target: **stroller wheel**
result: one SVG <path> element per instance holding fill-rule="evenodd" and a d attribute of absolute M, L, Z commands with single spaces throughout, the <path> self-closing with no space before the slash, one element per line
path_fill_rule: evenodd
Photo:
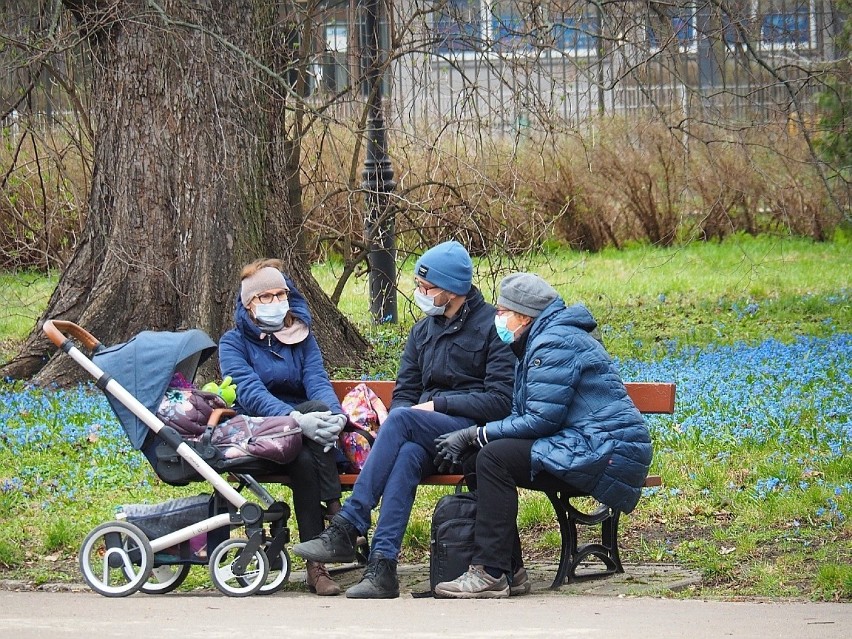
<path fill-rule="evenodd" d="M 282 589 L 288 582 L 291 570 L 291 563 L 290 558 L 286 550 L 282 549 L 279 554 L 278 558 L 270 558 L 270 571 L 265 583 L 256 593 L 262 595 L 272 594 Z M 237 577 L 238 581 L 243 585 L 247 585 L 242 577 Z"/>
<path fill-rule="evenodd" d="M 162 565 L 153 568 L 150 578 L 140 588 L 141 592 L 148 594 L 165 594 L 171 592 L 180 586 L 189 574 L 191 566 L 190 564 L 174 564 L 172 565 Z"/>
<path fill-rule="evenodd" d="M 132 524 L 117 521 L 103 524 L 92 530 L 83 542 L 80 553 L 79 562 L 84 581 L 96 592 L 107 597 L 123 597 L 134 593 L 140 589 L 150 577 L 153 566 L 154 553 L 146 536 L 139 528 Z"/>
<path fill-rule="evenodd" d="M 228 539 L 215 548 L 210 557 L 208 566 L 211 579 L 216 588 L 228 596 L 241 597 L 251 595 L 259 591 L 266 584 L 270 565 L 269 560 L 262 548 L 257 550 L 249 560 L 244 571 L 237 575 L 235 564 L 248 543 L 247 539 Z"/>

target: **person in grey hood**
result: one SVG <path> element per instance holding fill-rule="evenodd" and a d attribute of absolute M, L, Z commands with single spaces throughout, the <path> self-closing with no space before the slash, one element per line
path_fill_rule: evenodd
<path fill-rule="evenodd" d="M 515 273 L 502 280 L 497 302 L 496 331 L 517 355 L 512 412 L 506 417 L 436 438 L 438 453 L 435 462 L 441 469 L 460 462 L 471 449 L 480 449 L 474 460 L 478 501 L 473 562 L 468 571 L 455 580 L 435 585 L 435 596 L 447 598 L 484 598 L 507 597 L 521 559 L 516 520 L 518 509 L 518 487 L 545 491 L 569 488 L 577 494 L 590 495 L 611 508 L 628 513 L 636 506 L 652 460 L 652 449 L 648 428 L 633 403 L 609 355 L 595 336 L 596 323 L 589 311 L 579 303 L 568 307 L 548 283 L 532 273 Z"/>

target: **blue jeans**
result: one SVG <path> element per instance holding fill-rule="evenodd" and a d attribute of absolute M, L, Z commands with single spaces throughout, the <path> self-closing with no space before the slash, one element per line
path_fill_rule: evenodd
<path fill-rule="evenodd" d="M 388 418 L 382 426 L 350 496 L 339 513 L 362 534 L 366 534 L 371 525 L 371 513 L 381 498 L 382 503 L 376 528 L 371 539 L 371 557 L 377 556 L 397 560 L 421 477 L 437 472 L 433 460 L 436 453 L 434 439 L 441 435 L 474 425 L 475 420 L 433 412 L 407 408 L 399 408 L 391 411 Z"/>

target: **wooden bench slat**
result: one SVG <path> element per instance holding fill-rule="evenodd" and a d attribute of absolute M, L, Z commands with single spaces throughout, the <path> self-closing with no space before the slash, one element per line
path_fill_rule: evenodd
<path fill-rule="evenodd" d="M 625 382 L 627 391 L 639 411 L 643 413 L 655 413 L 670 414 L 674 413 L 676 387 L 674 383 L 651 382 Z M 341 400 L 352 388 L 361 383 L 366 383 L 388 407 L 391 403 L 395 380 L 353 380 L 330 380 L 335 392 Z M 432 475 L 421 479 L 420 485 L 440 485 L 451 486 L 459 484 L 463 480 L 463 475 Z M 357 479 L 358 474 L 340 474 L 341 485 L 345 488 L 351 488 Z M 662 481 L 660 475 L 649 475 L 644 482 L 646 487 L 662 486 Z M 287 476 L 276 476 L 273 481 L 284 480 L 279 483 L 288 483 Z"/>
<path fill-rule="evenodd" d="M 629 395 L 640 412 L 645 413 L 657 413 L 672 414 L 674 410 L 676 385 L 671 383 L 651 382 L 626 382 L 625 385 Z M 332 380 L 331 382 L 337 396 L 342 399 L 352 388 L 361 383 L 366 383 L 379 397 L 388 408 L 391 404 L 393 389 L 396 382 L 389 380 Z"/>
<path fill-rule="evenodd" d="M 674 414 L 676 385 L 672 383 L 650 382 L 626 382 L 625 385 L 629 395 L 639 411 L 643 413 Z"/>
<path fill-rule="evenodd" d="M 419 483 L 421 485 L 444 486 L 454 486 L 459 484 L 463 479 L 463 475 L 455 474 L 437 474 L 424 477 Z M 290 481 L 289 476 L 285 475 L 262 475 L 257 478 L 263 483 L 273 483 L 289 485 Z M 358 474 L 345 473 L 339 475 L 341 486 L 345 489 L 351 489 L 354 485 L 358 477 Z M 645 479 L 644 487 L 653 487 L 662 485 L 661 475 L 650 475 Z"/>

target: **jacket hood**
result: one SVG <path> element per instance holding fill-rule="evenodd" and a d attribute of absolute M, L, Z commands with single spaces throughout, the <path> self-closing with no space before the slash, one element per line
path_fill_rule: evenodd
<path fill-rule="evenodd" d="M 302 321 L 310 328 L 312 324 L 312 317 L 310 313 L 306 299 L 300 292 L 290 278 L 285 276 L 285 280 L 289 289 L 288 301 L 290 307 L 290 311 L 294 316 Z M 252 337 L 256 340 L 259 340 L 262 331 L 253 321 L 248 311 L 243 305 L 238 290 L 235 301 L 234 319 L 236 327 L 248 337 Z"/>
<path fill-rule="evenodd" d="M 581 304 L 574 304 L 568 307 L 560 296 L 547 306 L 533 324 L 530 333 L 530 337 L 550 324 L 573 326 L 590 334 L 597 327 L 597 323 L 587 308 Z"/>

